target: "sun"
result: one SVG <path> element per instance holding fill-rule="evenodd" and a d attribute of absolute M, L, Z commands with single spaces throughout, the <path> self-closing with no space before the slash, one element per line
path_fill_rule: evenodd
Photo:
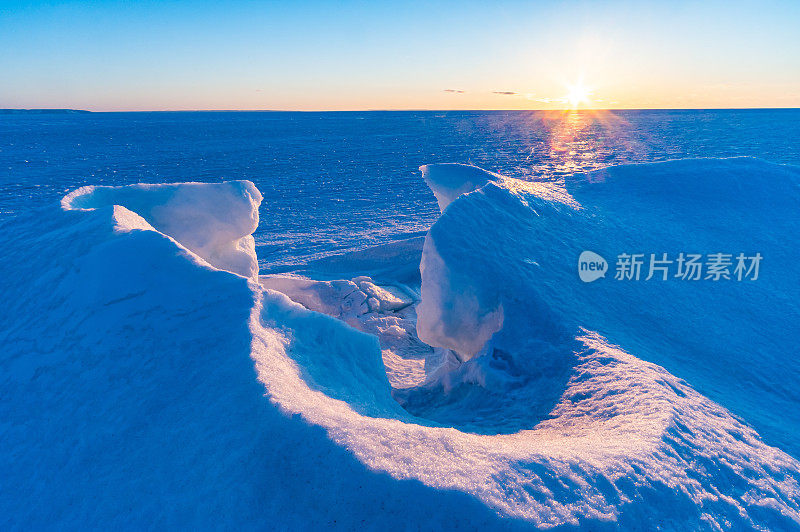
<path fill-rule="evenodd" d="M 576 108 L 590 103 L 589 96 L 592 92 L 590 88 L 584 86 L 581 81 L 573 85 L 567 85 L 568 93 L 565 98 L 572 108 Z"/>

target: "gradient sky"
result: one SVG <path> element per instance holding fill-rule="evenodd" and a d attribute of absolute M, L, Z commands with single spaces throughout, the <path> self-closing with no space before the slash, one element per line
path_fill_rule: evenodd
<path fill-rule="evenodd" d="M 568 85 L 581 81 L 592 90 L 587 107 L 633 108 L 800 107 L 800 1 L 706 2 L 347 2 L 7 2 L 0 0 L 0 108 L 76 108 L 98 110 L 261 109 L 311 110 L 370 109 L 534 109 L 563 108 Z"/>

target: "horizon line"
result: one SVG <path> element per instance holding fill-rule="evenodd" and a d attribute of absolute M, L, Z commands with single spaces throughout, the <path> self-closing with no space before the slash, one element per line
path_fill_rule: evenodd
<path fill-rule="evenodd" d="M 43 112 L 48 111 L 57 112 L 94 113 L 167 113 L 190 112 L 292 112 L 296 113 L 375 112 L 566 112 L 621 111 L 637 111 L 726 110 L 798 110 L 800 106 L 795 107 L 625 107 L 603 108 L 554 108 L 506 109 L 479 109 L 475 108 L 453 109 L 420 108 L 326 109 L 309 110 L 301 109 L 134 109 L 98 110 L 71 108 L 53 108 L 49 107 L 35 108 L 0 108 L 0 114 L 12 112 Z"/>

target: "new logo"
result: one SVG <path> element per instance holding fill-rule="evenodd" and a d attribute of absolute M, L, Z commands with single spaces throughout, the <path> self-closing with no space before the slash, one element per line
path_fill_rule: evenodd
<path fill-rule="evenodd" d="M 591 251 L 584 251 L 579 255 L 578 266 L 578 274 L 581 280 L 586 283 L 592 282 L 606 275 L 608 268 L 608 263 L 603 257 Z"/>

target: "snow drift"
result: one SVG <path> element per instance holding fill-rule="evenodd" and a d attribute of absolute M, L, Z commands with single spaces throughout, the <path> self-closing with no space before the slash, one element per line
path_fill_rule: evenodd
<path fill-rule="evenodd" d="M 796 447 L 795 412 L 787 410 L 781 425 L 768 412 L 798 404 L 790 389 L 798 367 L 790 358 L 797 304 L 793 256 L 780 235 L 791 224 L 798 204 L 797 171 L 752 160 L 697 161 L 619 168 L 576 178 L 564 188 L 493 178 L 470 167 L 428 167 L 427 174 L 444 213 L 424 239 L 421 292 L 406 284 L 408 269 L 397 265 L 380 273 L 403 272 L 404 282 L 358 276 L 334 282 L 257 278 L 249 233 L 257 224 L 260 195 L 250 182 L 81 189 L 65 197 L 62 211 L 32 212 L 3 227 L 4 245 L 11 253 L 1 282 L 8 301 L 2 320 L 2 415 L 0 520 L 16 529 L 58 524 L 64 527 L 311 527 L 508 528 L 548 527 L 700 529 L 739 528 L 793 528 L 800 525 L 800 463 L 784 451 L 764 443 L 750 422 L 783 448 Z M 770 261 L 758 283 L 717 285 L 579 283 L 574 259 L 586 248 L 610 258 L 617 250 L 668 251 L 681 248 L 761 251 Z M 422 367 L 426 381 L 399 389 L 386 362 L 413 353 L 431 357 Z M 386 343 L 386 338 L 411 338 L 414 320 L 423 341 Z M 406 242 L 401 256 L 415 256 Z"/>
<path fill-rule="evenodd" d="M 560 197 L 550 186 L 506 179 L 504 185 L 491 182 L 451 203 L 427 235 L 422 260 L 422 300 L 418 330 L 425 342 L 459 351 L 467 359 L 485 347 L 509 353 L 518 364 L 550 366 L 564 338 L 574 338 L 581 327 L 600 333 L 629 352 L 666 367 L 758 427 L 771 441 L 800 452 L 795 435 L 800 431 L 800 393 L 793 383 L 800 381 L 800 367 L 789 353 L 795 352 L 800 315 L 800 264 L 793 241 L 800 197 L 800 176 L 795 168 L 746 159 L 691 160 L 610 168 L 568 180 Z M 592 284 L 581 283 L 576 270 L 577 257 L 585 250 L 596 251 L 613 267 L 619 253 L 664 254 L 674 258 L 680 253 L 759 253 L 765 257 L 758 281 L 654 279 L 645 282 L 646 269 L 639 280 L 614 281 L 614 273 Z M 498 315 L 504 316 L 501 330 Z"/>

